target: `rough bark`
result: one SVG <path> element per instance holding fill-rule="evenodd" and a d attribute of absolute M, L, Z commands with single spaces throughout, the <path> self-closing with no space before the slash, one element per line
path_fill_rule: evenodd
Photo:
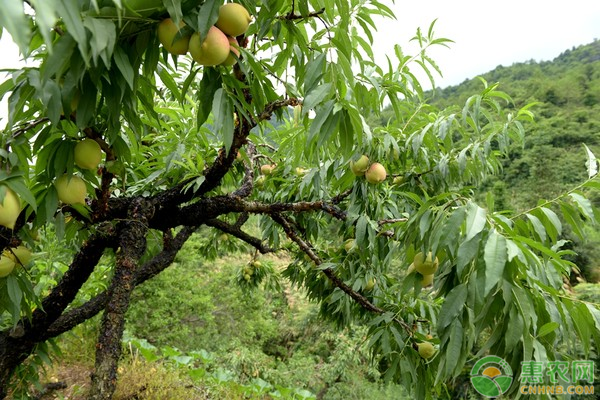
<path fill-rule="evenodd" d="M 135 287 L 157 275 L 169 266 L 174 260 L 176 255 L 194 231 L 194 229 L 189 227 L 184 227 L 173 239 L 169 234 L 165 234 L 164 245 L 163 250 L 137 270 L 135 277 Z M 104 291 L 77 308 L 70 309 L 62 315 L 48 328 L 47 335 L 47 340 L 69 331 L 76 326 L 93 317 L 106 308 L 109 298 L 108 291 Z"/>
<path fill-rule="evenodd" d="M 89 400 L 110 400 L 116 388 L 118 360 L 121 354 L 121 343 L 125 322 L 125 314 L 129 306 L 131 294 L 135 286 L 135 276 L 139 260 L 146 248 L 146 234 L 148 230 L 148 222 L 153 212 L 152 208 L 146 200 L 137 199 L 133 203 L 127 220 L 121 223 L 119 228 L 119 248 L 117 252 L 115 271 L 109 290 L 109 299 L 104 312 L 96 348 L 95 370 L 92 376 L 92 383 Z"/>

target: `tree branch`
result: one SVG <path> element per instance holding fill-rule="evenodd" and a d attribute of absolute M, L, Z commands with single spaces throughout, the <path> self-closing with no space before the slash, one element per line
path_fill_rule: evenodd
<path fill-rule="evenodd" d="M 306 15 L 295 14 L 293 7 L 292 6 L 292 10 L 287 14 L 278 17 L 278 19 L 285 20 L 297 20 L 310 18 L 317 17 L 324 13 L 325 12 L 325 8 L 320 9 L 322 10 L 310 12 Z"/>
<path fill-rule="evenodd" d="M 258 121 L 268 120 L 271 118 L 273 113 L 278 109 L 290 106 L 295 106 L 302 103 L 296 98 L 287 98 L 287 99 L 275 101 L 270 103 L 266 106 L 264 111 L 258 116 Z"/>
<path fill-rule="evenodd" d="M 90 238 L 81 248 L 75 256 L 73 261 L 60 281 L 53 289 L 48 296 L 42 300 L 42 307 L 37 309 L 33 313 L 31 322 L 24 322 L 24 335 L 39 342 L 38 338 L 62 313 L 73 300 L 81 287 L 87 280 L 93 271 L 105 249 L 115 245 L 116 233 L 111 226 L 105 226 Z"/>
<path fill-rule="evenodd" d="M 92 383 L 89 398 L 91 400 L 110 400 L 116 387 L 117 367 L 121 352 L 121 341 L 125 324 L 125 314 L 129 306 L 131 294 L 135 286 L 135 275 L 139 265 L 139 260 L 146 249 L 146 236 L 148 229 L 148 222 L 154 211 L 152 204 L 143 198 L 137 198 L 130 206 L 128 219 L 119 223 L 119 247 L 116 253 L 115 271 L 108 292 L 108 299 L 103 316 L 98 339 L 96 346 L 95 370 L 92 376 Z"/>
<path fill-rule="evenodd" d="M 206 225 L 216 228 L 237 238 L 249 244 L 258 250 L 261 254 L 272 253 L 276 251 L 276 250 L 264 244 L 262 240 L 252 236 L 243 231 L 237 225 L 232 225 L 217 219 L 213 219 L 206 222 Z"/>
<path fill-rule="evenodd" d="M 379 314 L 385 313 L 385 311 L 372 303 L 365 297 L 361 294 L 355 291 L 341 280 L 331 268 L 320 269 L 333 284 L 335 286 L 344 292 L 364 308 L 369 311 Z M 287 218 L 286 218 L 280 214 L 272 214 L 271 218 L 281 226 L 288 237 L 298 245 L 302 251 L 308 255 L 314 263 L 318 266 L 322 264 L 322 260 L 318 257 L 311 246 L 297 234 Z M 395 316 L 393 320 L 399 324 L 408 334 L 412 335 L 412 331 L 409 325 Z"/>
<path fill-rule="evenodd" d="M 135 275 L 134 285 L 137 286 L 157 275 L 171 265 L 179 251 L 195 230 L 193 227 L 183 227 L 173 239 L 170 235 L 165 234 L 164 245 L 163 250 L 139 268 Z M 106 290 L 80 306 L 69 310 L 55 320 L 53 324 L 49 327 L 43 340 L 47 340 L 69 331 L 78 325 L 96 315 L 105 308 L 109 298 Z"/>

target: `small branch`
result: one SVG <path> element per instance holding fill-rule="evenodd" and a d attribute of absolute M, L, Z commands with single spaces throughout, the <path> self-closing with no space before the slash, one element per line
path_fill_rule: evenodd
<path fill-rule="evenodd" d="M 206 225 L 216 228 L 237 238 L 249 244 L 258 250 L 261 254 L 273 253 L 277 250 L 265 245 L 262 240 L 259 239 L 248 234 L 235 225 L 232 225 L 217 219 L 213 219 L 206 222 Z"/>
<path fill-rule="evenodd" d="M 297 98 L 289 98 L 282 100 L 278 100 L 268 104 L 265 108 L 263 112 L 257 117 L 259 121 L 267 120 L 271 118 L 273 113 L 278 109 L 289 106 L 295 106 L 301 103 Z"/>
<path fill-rule="evenodd" d="M 247 213 L 241 213 L 236 222 L 233 226 L 237 229 L 239 229 L 247 222 L 249 218 L 249 214 Z"/>
<path fill-rule="evenodd" d="M 319 16 L 325 12 L 325 7 L 320 10 L 311 12 L 304 16 L 303 15 L 295 14 L 294 9 L 292 6 L 292 10 L 287 14 L 278 17 L 278 19 L 283 20 L 298 20 L 311 18 Z"/>
<path fill-rule="evenodd" d="M 385 224 L 389 224 L 408 221 L 408 218 L 397 218 L 395 219 L 387 219 L 379 220 L 378 223 L 380 226 Z"/>
<path fill-rule="evenodd" d="M 364 308 L 369 311 L 379 314 L 383 314 L 386 312 L 372 303 L 365 297 L 361 294 L 355 291 L 341 280 L 331 268 L 320 269 L 332 283 L 335 286 L 344 292 Z M 318 257 L 311 246 L 296 233 L 288 220 L 280 214 L 274 214 L 270 217 L 281 226 L 288 237 L 298 245 L 302 251 L 306 253 L 313 261 L 318 266 L 322 264 L 322 260 Z M 399 324 L 409 335 L 412 335 L 412 330 L 410 326 L 400 319 L 394 316 L 393 320 Z"/>
<path fill-rule="evenodd" d="M 16 130 L 12 132 L 11 137 L 15 138 L 36 127 L 39 125 L 50 121 L 48 117 L 44 117 L 33 121 L 25 126 Z"/>
<path fill-rule="evenodd" d="M 344 200 L 346 198 L 352 193 L 352 188 L 351 188 L 339 194 L 332 198 L 331 203 L 334 204 L 338 204 Z"/>
<path fill-rule="evenodd" d="M 245 172 L 244 179 L 241 186 L 237 190 L 233 192 L 233 195 L 243 198 L 247 197 L 251 195 L 254 184 L 254 169 L 252 165 L 252 162 L 248 163 L 244 162 L 244 170 Z M 247 154 L 252 161 L 256 153 L 256 149 L 254 145 L 249 142 L 247 146 Z"/>

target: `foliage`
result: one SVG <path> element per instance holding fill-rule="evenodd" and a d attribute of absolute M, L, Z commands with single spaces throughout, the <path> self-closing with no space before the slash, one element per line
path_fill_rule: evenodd
<path fill-rule="evenodd" d="M 600 103 L 600 41 L 596 40 L 592 43 L 567 50 L 553 60 L 540 62 L 532 60 L 507 67 L 499 66 L 492 71 L 481 75 L 484 80 L 491 82 L 501 82 L 501 87 L 513 96 L 514 103 L 505 104 L 507 108 L 519 107 L 529 103 L 535 104 L 532 109 L 536 114 L 535 124 L 527 124 L 527 134 L 522 143 L 512 145 L 507 156 L 502 162 L 502 172 L 496 176 L 490 177 L 478 190 L 481 197 L 491 190 L 494 194 L 495 202 L 498 207 L 522 211 L 535 206 L 540 199 L 551 199 L 570 189 L 586 179 L 582 158 L 586 155 L 585 145 L 597 153 L 599 149 L 597 132 L 600 125 L 598 110 Z M 591 281 L 597 281 L 597 260 L 600 256 L 597 250 L 595 229 L 587 229 L 586 240 L 582 241 L 566 227 L 563 238 L 573 242 L 572 247 L 578 255 L 570 259 L 575 262 L 585 278 Z M 481 84 L 480 79 L 470 79 L 456 86 L 436 90 L 433 96 L 433 103 L 443 107 L 465 101 Z M 588 191 L 586 194 L 594 204 L 598 204 L 597 193 Z"/>
<path fill-rule="evenodd" d="M 475 356 L 491 352 L 505 358 L 517 372 L 521 361 L 574 357 L 577 344 L 588 357 L 600 335 L 600 313 L 594 305 L 571 298 L 562 285 L 574 266 L 561 235 L 566 225 L 581 237 L 583 223 L 597 219 L 597 210 L 585 194 L 598 188 L 598 164 L 592 150 L 587 151 L 586 181 L 520 212 L 497 209 L 492 195 L 479 204 L 471 190 L 499 171 L 511 144 L 527 137 L 523 123 L 532 120 L 530 105 L 517 104 L 494 83 L 470 94 L 459 108 L 440 109 L 430 104 L 413 70 L 422 68 L 431 80 L 439 72 L 427 49 L 450 42 L 435 35 L 434 24 L 414 36 L 421 49 L 416 55 L 406 55 L 398 45 L 384 67 L 372 62 L 374 16 L 393 17 L 392 11 L 379 1 L 328 0 L 260 2 L 241 1 L 255 19 L 246 34 L 237 38 L 242 56 L 234 66 L 200 67 L 187 57 L 172 57 L 157 44 L 156 23 L 168 16 L 203 35 L 216 20 L 220 1 L 162 1 L 163 7 L 133 14 L 118 1 L 27 1 L 9 0 L 0 17 L 0 26 L 11 34 L 23 53 L 39 63 L 16 70 L 0 87 L 0 96 L 8 95 L 9 117 L 2 138 L 0 183 L 13 189 L 26 204 L 14 231 L 1 228 L 0 248 L 19 242 L 29 230 L 52 225 L 77 252 L 48 293 L 35 293 L 36 278 L 22 269 L 0 281 L 0 303 L 11 325 L 0 333 L 0 395 L 4 394 L 13 370 L 40 344 L 103 311 L 90 398 L 111 398 L 126 313 L 134 288 L 169 266 L 191 234 L 202 226 L 245 243 L 261 253 L 286 252 L 292 260 L 283 271 L 259 267 L 238 276 L 238 283 L 248 289 L 265 281 L 276 290 L 284 279 L 302 288 L 320 305 L 320 315 L 341 327 L 357 323 L 367 326 L 368 346 L 385 380 L 402 383 L 416 399 L 443 393 L 445 383 L 462 372 L 479 337 L 487 338 Z M 433 252 L 441 261 L 432 288 L 422 288 L 414 274 L 405 278 L 393 268 L 407 269 L 416 252 Z M 87 204 L 60 204 L 53 181 L 64 174 L 83 176 L 89 188 Z M 98 142 L 106 158 L 97 170 L 82 170 L 73 165 L 73 146 L 85 136 Z M 349 162 L 364 154 L 387 169 L 389 178 L 380 184 L 370 184 L 350 171 Z M 430 333 L 437 355 L 425 362 L 415 349 Z M 93 272 L 105 280 L 91 296 L 76 297 Z M 369 125 L 389 103 L 393 117 L 381 125 Z M 254 235 L 246 227 L 251 215 L 259 216 L 260 234 Z M 277 165 L 270 174 L 255 178 L 264 164 Z M 108 271 L 99 271 L 102 256 L 112 261 Z M 348 251 L 342 244 L 351 237 L 356 242 Z M 378 283 L 370 291 L 367 285 L 372 278 Z"/>

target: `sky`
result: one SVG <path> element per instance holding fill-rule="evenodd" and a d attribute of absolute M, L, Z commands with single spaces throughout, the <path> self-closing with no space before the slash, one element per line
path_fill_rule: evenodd
<path fill-rule="evenodd" d="M 495 2 L 480 0 L 436 0 L 410 1 L 396 0 L 395 4 L 388 0 L 380 0 L 393 10 L 397 17 L 396 21 L 385 22 L 382 18 L 378 19 L 379 30 L 376 41 L 377 53 L 385 61 L 385 54 L 393 54 L 393 45 L 398 42 L 407 54 L 414 54 L 415 47 L 408 44 L 419 26 L 426 33 L 431 22 L 437 19 L 434 30 L 437 36 L 451 39 L 450 49 L 440 47 L 430 54 L 443 71 L 443 78 L 436 79 L 436 86 L 443 87 L 454 85 L 494 69 L 499 65 L 509 66 L 516 62 L 552 60 L 565 50 L 600 39 L 600 0 L 572 0 L 568 1 L 546 0 L 506 0 Z"/>
<path fill-rule="evenodd" d="M 443 78 L 436 78 L 436 86 L 441 87 L 458 84 L 465 80 L 487 72 L 500 65 L 509 66 L 516 62 L 552 60 L 565 50 L 600 39 L 600 0 L 572 0 L 568 1 L 546 0 L 505 0 L 498 2 L 479 0 L 395 0 L 379 0 L 391 8 L 397 16 L 396 20 L 374 17 L 379 30 L 375 34 L 374 49 L 377 61 L 387 63 L 386 55 L 393 59 L 393 46 L 398 43 L 406 54 L 414 54 L 416 47 L 410 40 L 419 27 L 426 33 L 431 22 L 437 19 L 434 31 L 437 36 L 453 40 L 449 48 L 441 47 L 435 48 L 429 53 L 443 71 Z M 21 59 L 15 46 L 6 31 L 0 40 L 0 69 L 18 66 Z M 0 107 L 0 117 L 4 115 L 5 101 Z"/>

